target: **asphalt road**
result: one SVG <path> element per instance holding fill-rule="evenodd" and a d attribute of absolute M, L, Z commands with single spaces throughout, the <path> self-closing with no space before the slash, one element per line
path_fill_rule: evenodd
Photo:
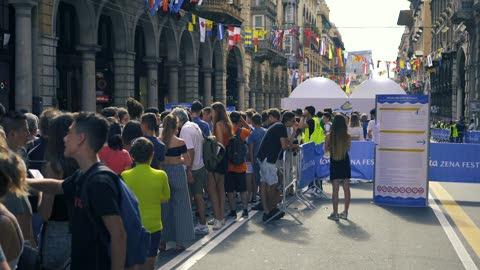
<path fill-rule="evenodd" d="M 333 222 L 326 218 L 331 212 L 330 200 L 310 197 L 317 207 L 311 211 L 298 202 L 292 205 L 293 212 L 304 224 L 300 225 L 288 216 L 281 220 L 265 226 L 261 220 L 261 212 L 255 214 L 248 220 L 239 219 L 231 223 L 224 231 L 199 238 L 183 253 L 177 253 L 170 251 L 160 255 L 156 265 L 161 269 L 344 269 L 480 269 L 480 234 L 478 228 L 480 224 L 480 184 L 432 183 L 430 190 L 435 202 L 428 207 L 422 208 L 411 208 L 379 206 L 372 203 L 372 183 L 362 183 L 352 186 L 352 200 L 348 221 Z M 435 213 L 436 205 L 447 218 L 447 229 L 443 227 Z M 331 189 L 329 184 L 323 184 L 328 195 Z M 450 231 L 454 233 L 448 237 L 446 231 Z M 460 241 L 449 240 L 456 237 Z M 343 206 L 341 201 L 340 212 Z"/>

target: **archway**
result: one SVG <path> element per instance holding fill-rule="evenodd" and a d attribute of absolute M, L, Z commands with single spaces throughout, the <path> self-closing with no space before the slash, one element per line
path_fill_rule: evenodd
<path fill-rule="evenodd" d="M 457 93 L 457 105 L 456 118 L 459 119 L 465 116 L 466 99 L 465 92 L 466 83 L 465 76 L 465 64 L 466 60 L 465 58 L 465 54 L 463 50 L 461 50 L 460 55 L 457 62 L 458 63 L 457 68 L 458 72 Z"/>
<path fill-rule="evenodd" d="M 98 29 L 98 44 L 100 47 L 100 51 L 96 55 L 96 95 L 97 111 L 98 111 L 107 106 L 111 106 L 113 102 L 114 76 L 114 72 L 113 53 L 114 49 L 112 20 L 109 16 L 101 14 Z"/>
<path fill-rule="evenodd" d="M 227 94 L 226 92 L 227 98 L 226 103 L 227 107 L 232 106 L 239 110 L 244 102 L 243 97 L 240 92 L 244 90 L 240 87 L 243 85 L 243 78 L 241 75 L 243 72 L 241 57 L 241 53 L 238 47 L 234 46 L 228 53 L 227 60 L 227 77 L 226 84 Z"/>
<path fill-rule="evenodd" d="M 198 96 L 198 61 L 195 56 L 194 46 L 191 34 L 188 30 L 184 30 L 181 37 L 180 42 L 179 60 L 181 66 L 179 72 L 179 102 L 193 102 Z"/>
<path fill-rule="evenodd" d="M 15 11 L 12 5 L 8 4 L 8 0 L 0 0 L 0 13 L 3 17 L 0 21 L 0 94 L 0 101 L 7 111 L 13 109 L 15 105 L 14 87 L 15 75 L 15 55 L 14 51 L 15 47 Z"/>
<path fill-rule="evenodd" d="M 158 70 L 158 90 L 159 108 L 163 110 L 167 103 L 178 101 L 178 69 L 177 48 L 175 35 L 172 29 L 172 24 L 166 23 L 161 30 L 159 45 L 159 54 L 160 62 Z"/>
<path fill-rule="evenodd" d="M 213 52 L 212 63 L 214 71 L 212 75 L 212 90 L 211 94 L 212 98 L 212 102 L 217 101 L 222 101 L 223 94 L 222 92 L 224 88 L 223 86 L 224 84 L 224 63 L 223 58 L 224 60 L 222 44 L 217 41 L 212 48 L 214 48 Z"/>
<path fill-rule="evenodd" d="M 79 24 L 78 15 L 76 9 L 73 5 L 64 2 L 60 2 L 58 7 L 56 21 L 56 33 L 58 38 L 58 42 L 56 56 L 56 70 L 57 74 L 56 89 L 56 104 L 54 104 L 58 109 L 73 112 L 81 110 L 82 90 L 81 84 L 82 82 L 82 68 L 81 53 L 75 48 L 79 42 Z"/>
<path fill-rule="evenodd" d="M 145 106 L 147 103 L 147 86 L 148 88 L 147 79 L 147 67 L 143 60 L 146 56 L 145 37 L 142 25 L 137 25 L 135 30 L 134 49 L 135 53 L 134 76 L 134 98 L 139 101 Z"/>
<path fill-rule="evenodd" d="M 200 43 L 200 48 L 198 60 L 198 65 L 200 68 L 198 75 L 199 75 L 198 86 L 198 95 L 199 99 L 204 105 L 211 102 L 212 98 L 211 99 L 212 93 L 212 59 L 211 54 L 210 43 L 207 39 L 205 43 Z"/>

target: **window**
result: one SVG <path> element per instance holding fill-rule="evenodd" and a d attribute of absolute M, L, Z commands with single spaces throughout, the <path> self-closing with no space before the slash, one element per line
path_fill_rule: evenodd
<path fill-rule="evenodd" d="M 309 60 L 310 59 L 306 58 L 304 60 L 304 73 L 306 73 L 310 71 L 309 66 Z"/>
<path fill-rule="evenodd" d="M 263 6 L 264 5 L 266 0 L 255 0 L 256 7 L 257 6 Z"/>
<path fill-rule="evenodd" d="M 292 51 L 293 45 L 293 38 L 291 35 L 287 35 L 284 42 L 284 50 L 286 55 L 292 55 L 293 53 L 293 49 Z"/>
<path fill-rule="evenodd" d="M 288 3 L 285 9 L 285 23 L 289 24 L 293 24 L 295 21 L 294 22 L 295 13 L 294 15 L 295 10 L 294 6 L 289 4 Z"/>
<path fill-rule="evenodd" d="M 253 16 L 254 26 L 254 30 L 261 30 L 259 31 L 265 30 L 265 16 L 263 15 L 255 15 Z M 262 40 L 266 37 L 259 37 L 259 40 Z"/>

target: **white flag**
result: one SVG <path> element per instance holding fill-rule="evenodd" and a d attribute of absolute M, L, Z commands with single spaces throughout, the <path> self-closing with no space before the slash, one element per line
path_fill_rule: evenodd
<path fill-rule="evenodd" d="M 204 18 L 199 17 L 200 33 L 200 42 L 204 43 L 205 42 L 206 26 L 206 22 Z"/>
<path fill-rule="evenodd" d="M 434 66 L 433 65 L 432 58 L 430 54 L 428 56 L 427 54 L 427 59 L 428 67 Z"/>

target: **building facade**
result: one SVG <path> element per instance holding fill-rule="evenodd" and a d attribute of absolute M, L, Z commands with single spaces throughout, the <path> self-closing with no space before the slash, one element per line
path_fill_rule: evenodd
<path fill-rule="evenodd" d="M 288 95 L 286 59 L 278 50 L 266 61 L 245 47 L 244 37 L 229 50 L 227 30 L 223 40 L 216 39 L 216 29 L 212 29 L 214 37 L 207 37 L 205 42 L 200 42 L 200 30 L 189 31 L 189 24 L 198 22 L 199 16 L 227 26 L 247 27 L 258 10 L 264 15 L 263 26 L 268 30 L 269 23 L 277 24 L 282 15 L 281 1 L 264 0 L 205 0 L 201 6 L 185 1 L 180 12 L 174 13 L 159 11 L 153 16 L 145 10 L 145 1 L 104 0 L 79 1 L 75 0 L 0 0 L 0 77 L 0 101 L 10 109 L 24 109 L 39 113 L 44 107 L 55 107 L 71 111 L 85 110 L 94 111 L 110 105 L 122 106 L 128 96 L 139 100 L 146 106 L 164 107 L 167 103 L 201 101 L 205 104 L 220 101 L 241 110 L 250 107 L 258 109 L 280 104 L 280 98 Z M 192 22 L 192 14 L 198 18 Z"/>
<path fill-rule="evenodd" d="M 478 120 L 480 112 L 480 55 L 480 0 L 427 0 L 423 1 L 411 0 L 411 11 L 401 11 L 399 17 L 399 25 L 405 25 L 406 29 L 399 48 L 399 60 L 406 59 L 413 59 L 423 54 L 423 62 L 421 70 L 414 74 L 418 80 L 424 79 L 420 89 L 414 86 L 411 79 L 409 86 L 413 93 L 425 93 L 431 95 L 431 114 L 434 120 L 441 119 L 446 121 L 455 120 L 462 118 Z M 431 63 L 428 63 L 427 57 L 431 57 Z M 428 23 L 432 24 L 428 28 Z"/>

